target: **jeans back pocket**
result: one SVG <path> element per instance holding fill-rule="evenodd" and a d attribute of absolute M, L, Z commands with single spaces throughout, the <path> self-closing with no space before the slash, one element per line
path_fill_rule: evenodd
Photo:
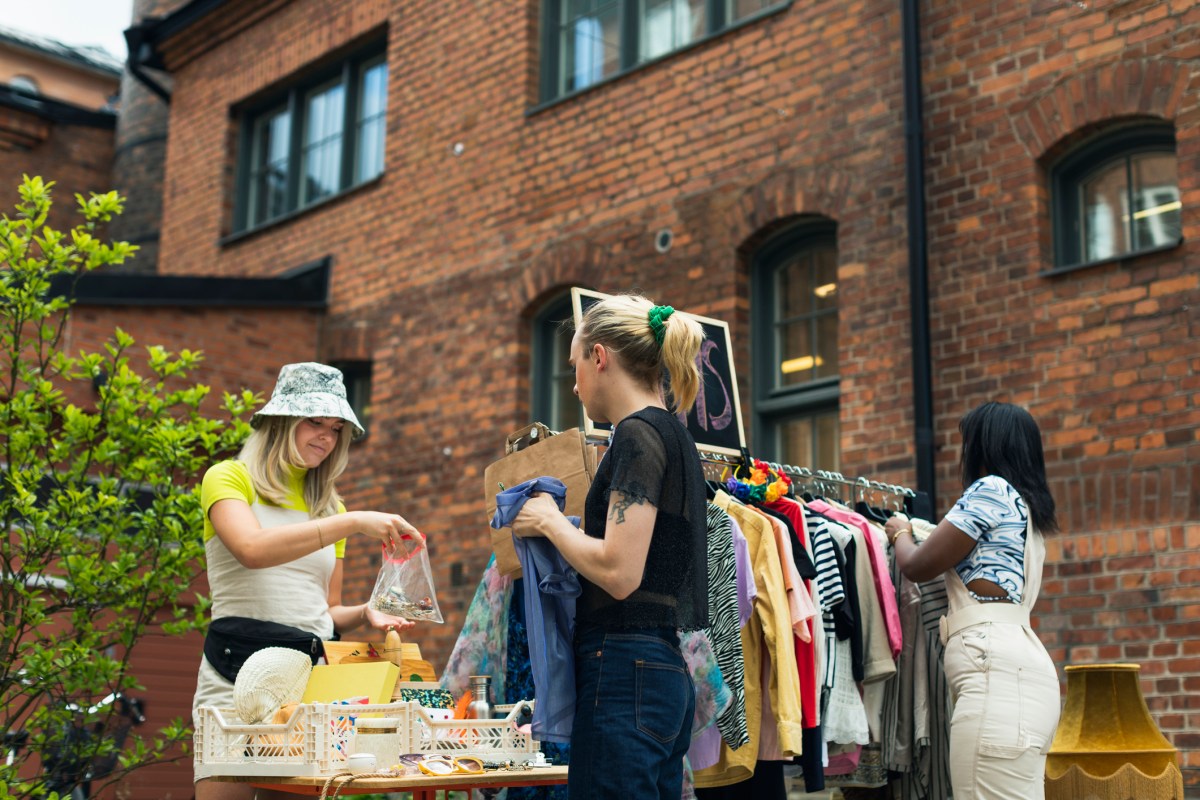
<path fill-rule="evenodd" d="M 692 690 L 690 679 L 685 670 L 677 665 L 639 660 L 635 662 L 636 684 L 636 697 L 635 720 L 638 730 L 659 742 L 666 743 L 676 740 L 687 727 L 690 731 L 690 719 L 686 718 L 688 709 L 692 707 L 688 695 Z"/>

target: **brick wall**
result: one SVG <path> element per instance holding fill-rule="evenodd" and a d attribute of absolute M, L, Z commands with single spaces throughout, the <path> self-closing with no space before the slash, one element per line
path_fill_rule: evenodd
<path fill-rule="evenodd" d="M 55 202 L 47 224 L 58 230 L 68 230 L 80 221 L 74 196 L 78 192 L 86 197 L 92 192 L 108 192 L 111 188 L 111 171 L 114 135 L 110 129 L 56 123 L 15 109 L 0 108 L 0 207 L 9 215 L 19 198 L 17 191 L 24 174 L 57 182 L 52 191 Z"/>
<path fill-rule="evenodd" d="M 611 292 L 635 287 L 684 309 L 730 321 L 749 422 L 750 260 L 769 234 L 809 214 L 838 223 L 842 442 L 844 471 L 910 485 L 914 481 L 899 11 L 895 4 L 870 1 L 801 3 L 562 103 L 528 114 L 536 94 L 537 5 L 296 1 L 177 69 L 171 113 L 160 266 L 164 272 L 264 276 L 332 254 L 334 304 L 314 347 L 323 360 L 371 355 L 375 363 L 372 435 L 356 449 L 343 488 L 353 506 L 398 510 L 429 534 L 445 626 L 424 626 L 417 637 L 436 667 L 443 665 L 488 554 L 480 493 L 482 470 L 529 412 L 529 316 L 556 290 L 576 284 Z M 1200 679 L 1197 559 L 1196 327 L 1200 142 L 1195 71 L 1200 11 L 1183 2 L 997 4 L 981 1 L 923 7 L 930 266 L 939 506 L 954 500 L 958 417 L 984 399 L 999 397 L 1027 404 L 1042 424 L 1064 532 L 1053 539 L 1038 623 L 1059 665 L 1128 659 L 1143 664 L 1145 694 L 1159 722 L 1182 751 L 1193 793 L 1200 780 L 1194 689 Z M 387 25 L 390 103 L 385 176 L 382 180 L 283 224 L 227 244 L 232 105 L 278 83 L 330 51 Z M 1184 244 L 1167 252 L 1051 278 L 1037 276 L 1050 264 L 1046 170 L 1067 142 L 1132 114 L 1175 123 L 1184 209 Z M 357 541 L 349 548 L 348 597 L 366 596 L 376 568 Z M 664 226 L 675 231 L 675 247 L 659 255 L 651 239 Z"/>
<path fill-rule="evenodd" d="M 1043 598 L 1038 607 L 1038 628 L 1059 665 L 1125 661 L 1141 665 L 1143 691 L 1159 725 L 1181 751 L 1190 797 L 1200 789 L 1200 714 L 1193 696 L 1200 681 L 1200 560 L 1196 554 L 1200 477 L 1196 367 L 1200 274 L 1197 205 L 1200 200 L 1200 76 L 1194 65 L 1200 50 L 1200 14 L 1194 4 L 1159 2 L 1088 4 L 1045 2 L 1017 5 L 968 2 L 929 10 L 927 18 L 926 99 L 934 344 L 941 486 L 948 495 L 954 485 L 958 415 L 981 401 L 998 396 L 1027 405 L 1043 427 L 1052 488 L 1059 505 L 1063 534 L 1050 540 Z M 1047 278 L 1037 276 L 1052 263 L 1047 170 L 1071 144 L 1116 122 L 1138 117 L 1171 121 L 1175 126 L 1185 243 L 1174 250 Z"/>

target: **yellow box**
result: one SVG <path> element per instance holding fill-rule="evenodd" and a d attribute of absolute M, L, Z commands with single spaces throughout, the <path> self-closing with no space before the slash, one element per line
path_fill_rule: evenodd
<path fill-rule="evenodd" d="M 400 668 L 389 662 L 375 662 L 320 665 L 313 668 L 302 699 L 303 703 L 326 703 L 366 695 L 372 704 L 387 703 L 391 701 L 395 685 L 400 675 Z"/>

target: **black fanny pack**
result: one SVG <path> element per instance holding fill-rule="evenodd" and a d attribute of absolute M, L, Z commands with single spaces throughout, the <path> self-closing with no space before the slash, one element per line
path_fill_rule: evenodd
<path fill-rule="evenodd" d="M 242 666 L 251 655 L 268 647 L 281 647 L 296 650 L 309 656 L 314 666 L 323 654 L 322 640 L 314 634 L 291 626 L 245 617 L 224 617 L 212 621 L 205 639 L 203 651 L 205 657 L 218 673 L 227 680 L 234 682 Z"/>

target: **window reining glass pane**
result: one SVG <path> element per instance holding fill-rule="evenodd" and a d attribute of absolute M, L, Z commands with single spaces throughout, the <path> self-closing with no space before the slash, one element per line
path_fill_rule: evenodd
<path fill-rule="evenodd" d="M 779 353 L 779 387 L 800 385 L 812 381 L 816 375 L 815 370 L 818 358 L 814 352 L 811 334 L 811 320 L 806 318 L 796 322 L 786 323 L 778 326 L 777 353 Z"/>
<path fill-rule="evenodd" d="M 618 2 L 590 2 L 586 0 L 564 0 L 560 37 L 560 50 L 562 62 L 559 66 L 559 73 L 562 77 L 562 92 L 569 92 L 589 86 L 618 71 L 620 67 L 620 15 Z"/>
<path fill-rule="evenodd" d="M 550 380 L 552 418 L 546 422 L 554 429 L 562 431 L 583 426 L 580 400 L 574 395 L 575 373 L 569 362 L 570 348 L 573 332 L 571 328 L 562 324 L 562 320 L 568 318 L 572 313 L 569 298 L 547 314 L 540 324 L 547 326 L 548 337 L 551 342 L 551 359 L 552 369 Z"/>
<path fill-rule="evenodd" d="M 789 320 L 813 312 L 812 289 L 812 270 L 810 253 L 805 251 L 792 258 L 775 271 L 775 294 L 777 307 L 776 314 L 779 321 Z"/>
<path fill-rule="evenodd" d="M 1082 205 L 1084 211 L 1083 234 L 1085 261 L 1091 261 L 1109 258 L 1129 251 L 1130 245 L 1128 236 L 1129 202 L 1126 159 L 1122 158 L 1106 167 L 1081 185 Z"/>
<path fill-rule="evenodd" d="M 387 74 L 386 63 L 382 61 L 365 67 L 362 74 L 358 120 L 358 139 L 355 154 L 354 184 L 361 183 L 383 173 L 387 99 Z"/>
<path fill-rule="evenodd" d="M 838 412 L 836 408 L 815 415 L 815 441 L 816 451 L 815 460 L 816 468 L 834 471 L 841 471 Z"/>
<path fill-rule="evenodd" d="M 1182 207 L 1178 185 L 1177 160 L 1174 153 L 1156 152 L 1132 156 L 1130 168 L 1133 182 L 1133 246 L 1136 251 L 1173 244 L 1181 238 L 1181 213 Z"/>
<path fill-rule="evenodd" d="M 755 14 L 779 2 L 779 0 L 728 0 L 727 11 L 727 19 L 733 22 Z"/>
<path fill-rule="evenodd" d="M 775 388 L 784 388 L 838 375 L 837 252 L 835 243 L 820 241 L 798 251 L 775 272 L 774 305 L 776 333 L 775 350 L 778 366 Z"/>
<path fill-rule="evenodd" d="M 838 411 L 836 407 L 792 417 L 781 422 L 777 430 L 779 452 L 782 462 L 817 470 L 840 471 L 840 449 Z"/>
<path fill-rule="evenodd" d="M 815 433 L 812 416 L 806 416 L 787 420 L 778 427 L 780 459 L 785 463 L 813 468 L 832 469 L 831 467 L 815 466 Z"/>
<path fill-rule="evenodd" d="M 816 321 L 816 353 L 814 367 L 814 379 L 830 377 L 835 377 L 839 374 L 838 341 L 838 317 L 836 313 L 827 313 L 819 316 Z"/>
<path fill-rule="evenodd" d="M 255 123 L 252 147 L 252 157 L 250 211 L 250 224 L 266 221 L 287 212 L 287 189 L 291 119 L 290 113 L 284 109 L 260 117 Z"/>
<path fill-rule="evenodd" d="M 335 193 L 340 189 L 345 95 L 344 87 L 340 82 L 315 90 L 307 96 L 305 106 L 305 129 L 303 150 L 301 203 L 306 204 Z"/>
<path fill-rule="evenodd" d="M 641 39 L 639 49 L 639 61 L 645 61 L 670 52 L 704 36 L 707 24 L 706 13 L 706 0 L 641 0 Z"/>

